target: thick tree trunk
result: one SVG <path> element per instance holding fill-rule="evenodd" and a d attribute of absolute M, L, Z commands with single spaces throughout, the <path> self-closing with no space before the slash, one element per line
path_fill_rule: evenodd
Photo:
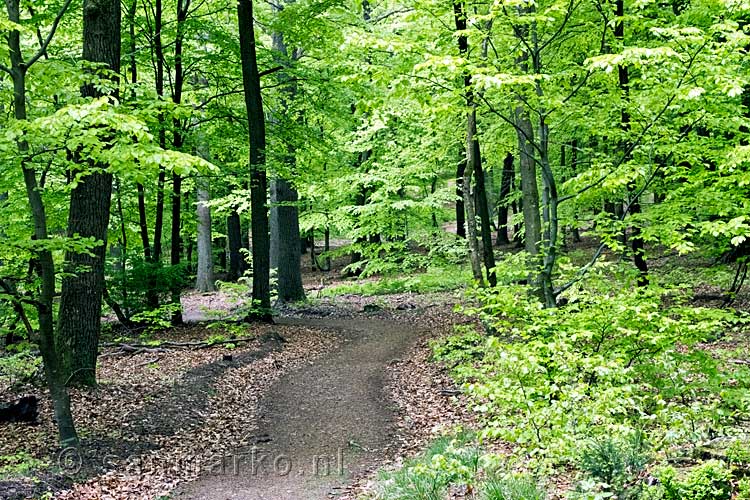
<path fill-rule="evenodd" d="M 271 232 L 270 255 L 271 267 L 277 269 L 278 297 L 279 302 L 294 302 L 303 300 L 305 296 L 301 278 L 300 241 L 298 210 L 296 204 L 298 200 L 298 195 L 289 182 L 283 179 L 277 179 L 271 182 L 271 207 L 270 228 Z"/>
<path fill-rule="evenodd" d="M 153 41 L 155 61 L 155 87 L 158 98 L 162 99 L 164 95 L 164 58 L 162 37 L 163 17 L 162 0 L 155 0 L 154 26 Z M 160 166 L 157 183 L 154 230 L 153 250 L 152 255 L 153 262 L 158 265 L 161 261 L 162 255 L 163 220 L 164 214 L 164 188 L 166 177 L 165 169 Z M 159 144 L 162 149 L 166 149 L 166 137 L 164 121 L 164 115 L 160 113 L 158 116 L 159 126 Z M 155 303 L 149 305 L 158 306 L 158 299 Z"/>
<path fill-rule="evenodd" d="M 238 0 L 238 16 L 244 92 L 249 129 L 249 140 L 250 146 L 249 161 L 251 173 L 251 218 L 253 273 L 253 300 L 257 306 L 257 311 L 245 319 L 254 320 L 271 321 L 270 286 L 270 257 L 269 224 L 267 204 L 268 189 L 266 176 L 265 155 L 266 142 L 265 131 L 265 121 L 260 84 L 260 78 L 257 62 L 252 0 Z"/>
<path fill-rule="evenodd" d="M 270 238 L 270 265 L 277 270 L 277 293 L 279 302 L 296 302 L 305 298 L 301 275 L 299 212 L 297 204 L 298 194 L 292 183 L 282 177 L 271 181 Z M 282 33 L 274 33 L 272 38 L 277 61 L 283 68 L 289 65 L 289 55 Z M 296 92 L 296 86 L 283 70 L 279 76 L 280 82 L 285 83 L 281 106 L 285 114 L 288 107 L 288 100 L 294 99 Z M 285 162 L 293 173 L 296 161 L 294 148 L 290 146 L 287 151 Z M 277 14 L 282 10 L 281 4 L 277 4 Z"/>
<path fill-rule="evenodd" d="M 197 188 L 197 245 L 198 259 L 197 270 L 196 289 L 201 292 L 207 292 L 215 290 L 213 267 L 212 238 L 211 225 L 211 217 L 210 208 L 206 205 L 210 198 L 210 188 L 208 179 L 204 178 L 199 178 L 196 183 Z"/>
<path fill-rule="evenodd" d="M 175 40 L 175 71 L 172 100 L 175 105 L 181 104 L 185 76 L 183 66 L 183 47 L 185 24 L 190 6 L 191 0 L 177 0 L 177 32 Z M 183 243 L 181 236 L 182 178 L 179 173 L 173 171 L 172 180 L 172 212 L 170 264 L 174 266 L 180 266 Z M 181 290 L 178 286 L 171 289 L 172 303 L 179 306 L 175 311 L 172 318 L 172 324 L 182 324 Z M 178 151 L 183 147 L 182 123 L 176 118 L 173 122 L 174 131 L 173 136 L 173 148 Z"/>
<path fill-rule="evenodd" d="M 496 245 L 505 245 L 510 243 L 508 219 L 509 211 L 509 199 L 515 174 L 514 165 L 514 158 L 512 154 L 508 153 L 503 162 L 503 170 L 501 176 L 501 183 L 498 204 L 498 223 Z"/>
<path fill-rule="evenodd" d="M 468 109 L 467 116 L 466 149 L 466 165 L 462 185 L 464 208 L 466 212 L 466 236 L 469 241 L 470 260 L 474 279 L 483 284 L 481 265 L 483 253 L 479 246 L 477 235 L 475 204 L 475 199 L 470 195 L 471 187 L 471 176 L 475 175 L 477 191 L 474 195 L 482 199 L 486 208 L 486 194 L 484 188 L 484 176 L 479 155 L 479 144 L 476 138 L 476 112 L 472 89 L 471 75 L 467 73 L 464 76 L 464 96 Z M 467 26 L 467 21 L 463 2 L 454 0 L 454 18 L 456 29 L 459 33 L 458 38 L 459 53 L 466 58 L 468 52 L 468 39 L 465 33 Z M 490 250 L 490 255 L 483 258 L 487 267 L 488 258 L 493 260 L 493 265 L 488 267 L 488 277 L 492 285 L 495 277 L 493 273 L 489 273 L 489 269 L 494 268 L 494 255 Z M 492 244 L 490 238 L 489 242 L 491 250 Z M 481 219 L 484 226 L 484 218 Z M 489 221 L 486 227 L 489 228 Z M 484 227 L 482 233 L 484 237 Z"/>
<path fill-rule="evenodd" d="M 67 233 L 69 237 L 90 237 L 100 243 L 89 253 L 69 253 L 66 257 L 66 274 L 63 279 L 58 322 L 58 340 L 66 346 L 66 358 L 65 366 L 68 377 L 67 384 L 94 386 L 96 382 L 96 365 L 100 330 L 102 298 L 104 283 L 104 269 L 112 190 L 112 174 L 104 170 L 88 174 L 76 185 L 71 194 Z M 98 63 L 103 63 L 115 74 L 119 74 L 121 45 L 121 6 L 119 0 L 85 0 L 83 8 L 83 60 Z M 82 87 L 82 97 L 97 97 L 101 95 L 93 83 Z M 88 165 L 98 170 L 106 169 L 108 165 Z"/>
<path fill-rule="evenodd" d="M 525 243 L 525 250 L 532 255 L 538 255 L 540 249 L 539 245 L 541 240 L 541 222 L 539 204 L 539 196 L 537 180 L 537 172 L 532 143 L 533 137 L 533 129 L 527 113 L 522 107 L 517 107 L 516 112 L 516 123 L 520 154 L 519 159 L 521 177 L 522 199 L 522 208 L 524 221 Z"/>
<path fill-rule="evenodd" d="M 470 188 L 473 169 L 466 167 L 463 179 L 463 184 L 464 188 L 463 193 L 464 204 L 466 212 L 466 237 L 469 248 L 469 255 L 473 278 L 482 286 L 484 283 L 482 269 L 481 250 L 479 246 L 478 237 L 476 227 L 476 215 L 474 211 L 474 204 Z"/>

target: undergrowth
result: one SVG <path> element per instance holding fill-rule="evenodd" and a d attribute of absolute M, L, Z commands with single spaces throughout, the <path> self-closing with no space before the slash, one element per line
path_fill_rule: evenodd
<path fill-rule="evenodd" d="M 750 420 L 750 371 L 747 341 L 740 341 L 749 319 L 745 314 L 729 309 L 695 307 L 691 301 L 692 287 L 675 285 L 669 274 L 662 274 L 648 287 L 635 287 L 631 270 L 617 263 L 603 263 L 592 268 L 585 280 L 570 288 L 557 308 L 544 309 L 528 287 L 516 284 L 529 274 L 519 263 L 522 257 L 510 257 L 498 265 L 499 286 L 473 289 L 464 313 L 480 318 L 486 328 L 481 333 L 466 325 L 432 344 L 434 360 L 443 364 L 463 390 L 479 419 L 478 442 L 498 440 L 510 445 L 510 455 L 495 458 L 504 467 L 490 468 L 491 458 L 482 455 L 472 473 L 450 475 L 458 466 L 445 466 L 427 454 L 386 477 L 380 499 L 421 498 L 445 498 L 451 486 L 464 486 L 475 498 L 532 499 L 545 497 L 535 478 L 523 484 L 507 478 L 523 471 L 537 478 L 566 476 L 572 485 L 562 496 L 576 500 L 620 499 L 725 500 L 750 497 L 747 463 L 750 453 L 743 424 Z M 700 452 L 708 444 L 724 436 L 733 445 L 717 453 Z M 430 485 L 429 496 L 411 496 L 399 492 Z M 565 260 L 560 261 L 560 282 L 565 281 Z"/>
<path fill-rule="evenodd" d="M 457 265 L 448 267 L 429 267 L 424 271 L 406 276 L 402 275 L 387 275 L 368 281 L 340 284 L 321 290 L 320 297 L 346 295 L 361 295 L 368 296 L 404 293 L 430 293 L 455 290 L 465 288 L 467 283 L 471 281 L 470 271 L 464 266 Z"/>

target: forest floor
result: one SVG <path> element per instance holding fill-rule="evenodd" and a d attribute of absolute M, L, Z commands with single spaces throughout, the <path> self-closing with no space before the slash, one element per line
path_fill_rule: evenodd
<path fill-rule="evenodd" d="M 34 498 L 49 492 L 62 499 L 137 498 L 284 499 L 351 498 L 364 489 L 378 468 L 399 463 L 443 431 L 470 420 L 466 406 L 451 390 L 451 380 L 442 369 L 429 363 L 429 339 L 452 332 L 452 325 L 470 320 L 452 311 L 461 293 L 407 294 L 370 297 L 352 295 L 317 298 L 301 305 L 282 309 L 275 325 L 249 325 L 244 333 L 232 336 L 252 338 L 244 343 L 171 349 L 165 342 L 198 342 L 221 332 L 202 322 L 153 333 L 154 348 L 124 353 L 118 346 L 139 340 L 119 337 L 101 352 L 98 389 L 72 391 L 72 401 L 82 441 L 82 456 L 63 454 L 55 446 L 55 432 L 49 400 L 40 387 L 27 386 L 15 390 L 16 395 L 34 393 L 40 397 L 40 425 L 4 424 L 0 434 L 0 457 L 15 457 L 25 465 L 14 472 L 12 460 L 4 465 L 0 479 L 0 498 Z M 188 319 L 203 320 L 230 311 L 222 292 L 211 294 L 188 294 L 184 303 Z M 307 272 L 308 296 L 331 284 Z"/>

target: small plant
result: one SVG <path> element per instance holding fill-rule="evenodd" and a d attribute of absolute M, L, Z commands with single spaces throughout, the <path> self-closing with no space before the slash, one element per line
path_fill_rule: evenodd
<path fill-rule="evenodd" d="M 724 462 L 712 460 L 702 464 L 690 472 L 682 488 L 683 500 L 729 500 L 732 495 L 731 471 Z"/>
<path fill-rule="evenodd" d="M 737 490 L 736 500 L 750 500 L 750 478 L 744 478 L 738 481 Z"/>
<path fill-rule="evenodd" d="M 455 326 L 456 335 L 452 335 L 442 339 L 432 342 L 433 359 L 454 366 L 459 363 L 465 361 L 469 361 L 482 358 L 483 354 L 486 337 L 482 335 L 472 327 L 463 325 Z"/>
<path fill-rule="evenodd" d="M 547 495 L 537 482 L 528 476 L 518 475 L 511 475 L 506 477 L 489 479 L 482 484 L 480 498 L 483 500 L 545 500 Z"/>
<path fill-rule="evenodd" d="M 212 330 L 216 329 L 222 331 L 227 338 L 230 339 L 242 338 L 248 336 L 248 325 L 245 323 L 240 323 L 229 321 L 223 321 L 211 323 L 206 327 Z"/>
<path fill-rule="evenodd" d="M 663 469 L 658 476 L 663 488 L 663 500 L 730 500 L 732 496 L 732 473 L 725 463 L 717 460 L 711 460 L 703 463 L 690 471 L 684 480 L 679 479 L 674 468 L 670 467 Z"/>
<path fill-rule="evenodd" d="M 39 374 L 41 366 L 41 358 L 27 351 L 0 357 L 0 393 L 7 391 L 31 381 Z"/>
<path fill-rule="evenodd" d="M 645 452 L 645 446 L 642 433 L 636 431 L 630 439 L 622 439 L 606 437 L 595 440 L 583 452 L 580 467 L 591 477 L 603 485 L 603 490 L 613 492 L 620 498 L 627 498 L 636 495 L 639 487 L 636 480 L 638 476 L 648 462 L 648 456 Z"/>
<path fill-rule="evenodd" d="M 133 321 L 146 325 L 146 333 L 151 334 L 161 330 L 167 329 L 172 326 L 172 316 L 181 309 L 181 304 L 169 303 L 160 306 L 156 309 L 140 312 L 132 317 Z"/>
<path fill-rule="evenodd" d="M 46 467 L 48 463 L 42 460 L 36 459 L 26 452 L 22 451 L 12 455 L 0 455 L 0 479 L 4 479 L 27 475 L 35 469 Z"/>
<path fill-rule="evenodd" d="M 393 472 L 382 473 L 379 482 L 376 498 L 384 500 L 442 500 L 445 496 L 447 489 L 450 485 L 472 484 L 475 480 L 478 473 L 482 457 L 478 448 L 467 440 L 469 437 L 461 435 L 456 438 L 441 438 L 434 442 L 422 456 L 409 462 L 402 468 Z"/>
<path fill-rule="evenodd" d="M 730 465 L 750 463 L 750 447 L 741 440 L 736 440 L 726 449 L 726 457 Z"/>

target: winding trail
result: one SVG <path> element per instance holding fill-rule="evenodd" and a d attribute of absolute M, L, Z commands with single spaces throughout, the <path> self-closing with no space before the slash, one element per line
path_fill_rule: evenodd
<path fill-rule="evenodd" d="M 309 500 L 335 497 L 346 492 L 352 478 L 378 465 L 388 454 L 395 432 L 395 407 L 384 390 L 388 365 L 404 356 L 419 336 L 419 330 L 409 323 L 369 316 L 359 316 L 354 318 L 281 318 L 277 323 L 319 328 L 336 332 L 342 340 L 340 347 L 283 376 L 260 403 L 260 431 L 249 438 L 255 445 L 226 460 L 224 470 L 217 466 L 215 472 L 183 487 L 174 497 L 182 499 L 226 500 L 231 499 L 264 500 Z"/>

